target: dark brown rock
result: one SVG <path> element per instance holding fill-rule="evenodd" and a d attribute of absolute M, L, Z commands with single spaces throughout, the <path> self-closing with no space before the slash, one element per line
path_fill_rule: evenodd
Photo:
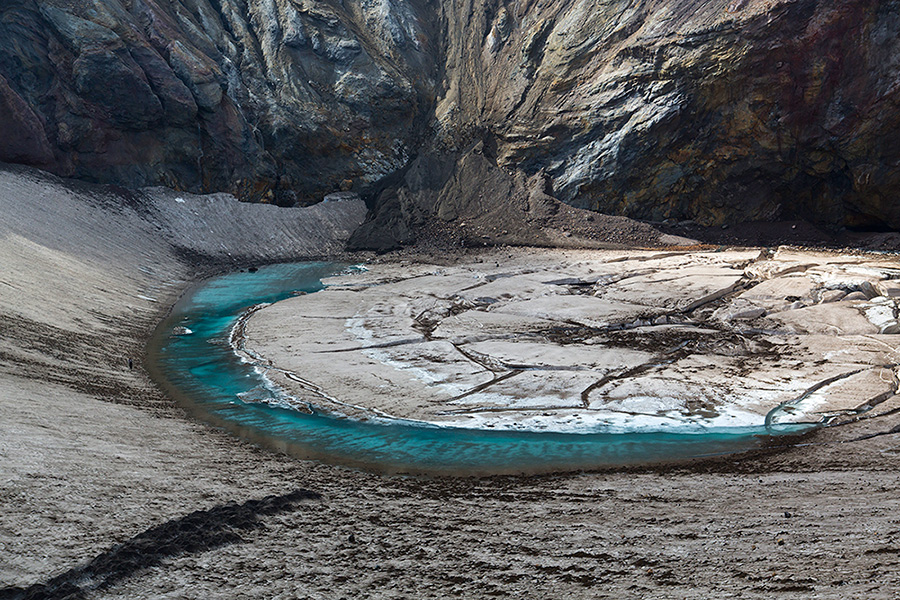
<path fill-rule="evenodd" d="M 524 180 L 543 179 L 543 192 L 573 206 L 654 221 L 691 221 L 708 227 L 758 221 L 803 219 L 833 232 L 841 227 L 900 229 L 900 139 L 894 133 L 900 125 L 900 2 L 801 0 L 769 2 L 698 3 L 691 0 L 627 2 L 480 2 L 453 0 L 442 5 L 448 27 L 442 95 L 435 106 L 435 132 L 425 152 L 460 156 L 463 149 L 481 137 L 500 173 L 521 173 Z M 473 172 L 467 183 L 473 188 L 426 200 L 409 187 L 422 212 L 448 218 L 488 184 Z M 408 207 L 398 213 L 395 200 L 386 209 L 394 220 L 417 212 Z M 487 196 L 486 206 L 505 207 L 506 192 Z"/>
<path fill-rule="evenodd" d="M 53 153 L 40 118 L 32 109 L 15 91 L 10 88 L 5 78 L 0 74 L 0 112 L 3 116 L 0 120 L 0 161 L 21 163 L 31 165 L 45 165 L 53 161 Z"/>
<path fill-rule="evenodd" d="M 555 196 L 577 206 L 650 219 L 691 218 L 708 225 L 798 215 L 829 225 L 900 225 L 900 209 L 887 198 L 900 184 L 900 147 L 892 132 L 900 123 L 897 57 L 900 16 L 897 2 L 805 0 L 731 3 L 729 11 L 720 3 L 671 0 L 634 2 L 519 3 L 498 12 L 495 4 L 453 2 L 454 10 L 469 18 L 450 20 L 450 40 L 464 40 L 451 48 L 447 73 L 449 91 L 436 110 L 445 138 L 451 145 L 465 129 L 486 128 L 497 138 L 499 166 L 534 173 L 544 168 L 552 179 Z"/>
<path fill-rule="evenodd" d="M 900 2 L 896 0 L 748 0 L 698 3 L 694 0 L 522 0 L 518 2 L 459 0 L 235 0 L 111 1 L 13 0 L 0 7 L 0 101 L 10 108 L 0 120 L 3 131 L 18 132 L 0 158 L 37 164 L 60 174 L 129 185 L 162 184 L 193 190 L 226 190 L 248 200 L 307 205 L 338 189 L 363 193 L 376 210 L 355 243 L 385 248 L 416 238 L 416 229 L 431 223 L 452 228 L 466 214 L 507 218 L 510 198 L 525 206 L 533 191 L 575 207 L 648 220 L 691 221 L 710 228 L 750 221 L 806 220 L 824 228 L 900 229 L 900 64 Z"/>
<path fill-rule="evenodd" d="M 81 2 L 14 0 L 0 6 L 0 77 L 0 103 L 9 108 L 0 118 L 0 131 L 14 133 L 2 149 L 1 160 L 38 164 L 57 174 L 133 186 L 160 184 L 195 191 L 231 191 L 246 200 L 308 205 L 339 189 L 363 190 L 406 164 L 427 122 L 435 78 L 432 43 L 438 42 L 418 4 L 372 5 L 274 0 L 247 3 L 242 0 L 161 2 L 154 0 L 136 2 L 88 0 Z"/>

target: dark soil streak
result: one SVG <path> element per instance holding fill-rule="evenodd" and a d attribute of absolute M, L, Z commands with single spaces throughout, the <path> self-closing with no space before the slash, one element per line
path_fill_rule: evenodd
<path fill-rule="evenodd" d="M 298 489 L 287 494 L 248 501 L 242 504 L 226 504 L 203 511 L 197 511 L 149 529 L 97 556 L 86 565 L 72 569 L 43 583 L 38 583 L 26 588 L 13 587 L 0 589 L 0 600 L 76 600 L 87 597 L 86 592 L 105 589 L 131 576 L 141 570 L 160 564 L 164 559 L 190 553 L 197 553 L 244 541 L 238 533 L 263 527 L 260 517 L 293 511 L 298 501 L 320 499 L 320 494 L 303 489 Z"/>
<path fill-rule="evenodd" d="M 450 401 L 456 401 L 480 392 L 496 384 L 511 378 L 522 373 L 522 370 L 514 370 L 499 376 L 495 376 L 491 381 L 486 382 L 450 399 Z M 471 412 L 471 409 L 466 409 L 461 412 Z"/>

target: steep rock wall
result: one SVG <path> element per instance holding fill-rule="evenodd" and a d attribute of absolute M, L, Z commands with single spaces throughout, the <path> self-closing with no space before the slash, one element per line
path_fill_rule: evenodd
<path fill-rule="evenodd" d="M 417 225 L 436 219 L 445 222 L 514 205 L 526 210 L 534 193 L 581 208 L 653 220 L 690 218 L 708 226 L 762 219 L 805 218 L 827 227 L 900 227 L 900 37 L 900 0 L 209 0 L 9 1 L 0 11 L 0 84 L 0 160 L 31 164 L 65 175 L 129 185 L 162 184 L 198 191 L 225 190 L 250 200 L 308 204 L 339 188 L 371 193 L 373 215 L 355 242 L 363 246 L 374 235 L 380 247 L 414 239 Z M 494 192 L 482 202 L 468 202 L 484 184 Z"/>
<path fill-rule="evenodd" d="M 448 18 L 447 92 L 436 107 L 436 120 L 447 147 L 474 130 L 493 138 L 500 168 L 546 174 L 556 197 L 575 206 L 650 219 L 693 218 L 707 225 L 799 215 L 832 226 L 847 225 L 900 227 L 900 139 L 894 134 L 900 122 L 900 4 L 894 0 L 602 0 L 488 2 L 453 0 L 445 4 L 457 18 Z"/>
<path fill-rule="evenodd" d="M 319 2 L 308 0 L 92 0 L 10 0 L 0 10 L 0 127 L 0 161 L 26 163 L 63 175 L 133 186 L 160 184 L 196 191 L 230 191 L 243 199 L 308 204 L 337 189 L 361 189 L 404 166 L 428 119 L 436 51 L 428 45 L 438 37 L 420 14 L 427 5 L 416 1 L 397 3 L 387 0 Z"/>

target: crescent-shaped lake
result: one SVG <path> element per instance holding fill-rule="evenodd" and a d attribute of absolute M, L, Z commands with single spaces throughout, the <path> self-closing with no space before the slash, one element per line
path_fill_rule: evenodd
<path fill-rule="evenodd" d="M 270 265 L 257 270 L 236 272 L 211 279 L 185 295 L 158 330 L 150 353 L 156 375 L 163 387 L 197 416 L 253 442 L 300 457 L 388 473 L 475 475 L 572 471 L 672 462 L 749 451 L 769 442 L 774 432 L 763 427 L 690 428 L 683 431 L 614 431 L 593 430 L 576 433 L 486 430 L 443 426 L 400 419 L 353 419 L 312 407 L 309 413 L 290 408 L 280 400 L 284 392 L 275 388 L 235 354 L 229 342 L 232 328 L 244 312 L 257 304 L 276 302 L 298 293 L 313 293 L 323 288 L 321 279 L 347 268 L 341 264 L 317 262 Z M 778 426 L 778 433 L 797 432 L 802 426 Z"/>

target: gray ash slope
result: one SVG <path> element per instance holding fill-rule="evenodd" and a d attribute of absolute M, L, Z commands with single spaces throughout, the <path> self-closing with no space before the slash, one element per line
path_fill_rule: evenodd
<path fill-rule="evenodd" d="M 774 448 L 760 456 L 722 459 L 683 469 L 480 479 L 390 478 L 292 459 L 259 448 L 189 419 L 150 383 L 139 361 L 130 371 L 123 357 L 139 352 L 160 315 L 193 278 L 232 263 L 228 255 L 250 261 L 299 258 L 340 246 L 365 212 L 360 204 L 331 204 L 266 216 L 266 207 L 208 200 L 217 210 L 201 211 L 206 199 L 176 195 L 125 196 L 108 188 L 69 185 L 36 172 L 5 168 L 0 173 L 0 257 L 0 598 L 360 597 L 482 598 L 486 595 L 556 598 L 738 596 L 745 598 L 795 598 L 798 591 L 824 598 L 891 598 L 899 585 L 896 504 L 900 458 L 897 414 L 824 431 L 800 447 Z M 255 230 L 294 230 L 304 214 L 318 217 L 324 235 L 275 248 Z M 240 217 L 247 230 L 219 238 L 207 233 L 190 261 L 171 241 L 182 238 L 171 229 L 226 231 Z M 193 258 L 215 255 L 198 270 Z"/>
<path fill-rule="evenodd" d="M 188 283 L 220 271 L 264 263 L 339 255 L 347 237 L 363 218 L 366 209 L 361 201 L 338 202 L 294 209 L 239 202 L 228 195 L 195 196 L 158 188 L 132 191 L 62 180 L 25 167 L 0 166 L 0 230 L 3 264 L 3 342 L 0 348 L 0 368 L 9 375 L 30 377 L 66 385 L 119 402 L 127 402 L 143 379 L 124 368 L 128 357 L 136 359 L 143 355 L 144 336 L 149 333 Z"/>

